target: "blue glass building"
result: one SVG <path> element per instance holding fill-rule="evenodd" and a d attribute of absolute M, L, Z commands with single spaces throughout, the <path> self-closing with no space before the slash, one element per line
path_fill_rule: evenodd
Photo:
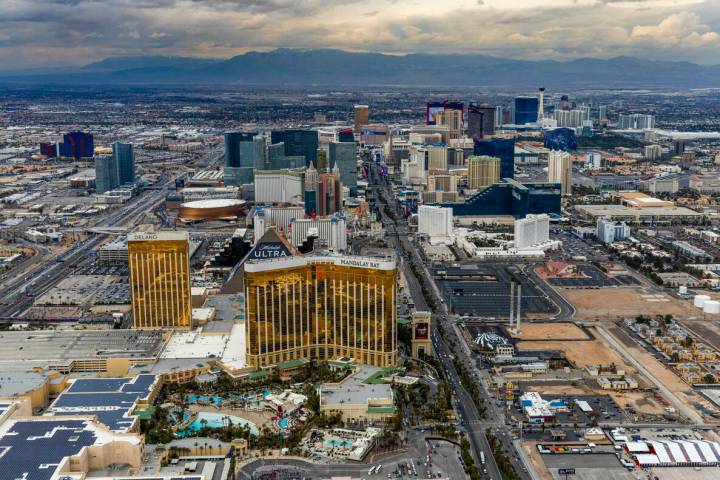
<path fill-rule="evenodd" d="M 517 125 L 524 125 L 528 123 L 534 123 L 538 121 L 539 99 L 536 97 L 516 97 L 515 100 L 514 116 L 515 114 L 514 123 Z"/>
<path fill-rule="evenodd" d="M 120 185 L 118 164 L 114 155 L 103 155 L 95 158 L 96 186 L 96 193 L 103 193 L 115 189 Z"/>
<path fill-rule="evenodd" d="M 112 145 L 112 154 L 118 169 L 118 181 L 120 185 L 122 185 L 135 182 L 135 166 L 133 145 L 128 143 L 114 142 Z"/>
<path fill-rule="evenodd" d="M 521 183 L 509 178 L 503 178 L 500 182 L 492 185 L 467 198 L 465 202 L 450 202 L 439 205 L 452 208 L 454 216 L 512 216 L 516 218 L 523 218 L 529 214 L 561 214 L 561 187 L 559 183 Z"/>
<path fill-rule="evenodd" d="M 577 143 L 575 131 L 569 128 L 563 128 L 558 128 L 546 133 L 544 143 L 545 148 L 552 150 L 556 150 L 569 151 L 577 149 Z"/>
<path fill-rule="evenodd" d="M 488 140 L 475 140 L 474 145 L 474 154 L 479 156 L 484 155 L 495 157 L 500 159 L 500 178 L 514 178 L 515 168 L 514 169 L 515 149 L 515 139 L 507 139 L 497 138 Z"/>
<path fill-rule="evenodd" d="M 304 156 L 305 160 L 305 167 L 309 166 L 311 162 L 317 166 L 318 132 L 313 130 L 289 129 L 287 130 L 276 130 L 271 132 L 271 144 L 284 143 L 285 156 L 292 157 Z"/>
<path fill-rule="evenodd" d="M 351 195 L 357 194 L 357 178 L 358 174 L 357 165 L 357 155 L 355 143 L 345 142 L 331 142 L 329 145 L 329 151 L 328 158 L 331 172 L 337 164 L 340 174 L 340 179 L 342 184 L 350 189 Z"/>

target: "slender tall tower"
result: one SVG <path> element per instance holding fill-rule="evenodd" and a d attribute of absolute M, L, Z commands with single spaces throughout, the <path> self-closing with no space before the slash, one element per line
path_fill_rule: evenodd
<path fill-rule="evenodd" d="M 541 122 L 544 117 L 544 101 L 545 87 L 540 87 L 539 90 L 539 96 L 538 117 L 538 122 Z"/>

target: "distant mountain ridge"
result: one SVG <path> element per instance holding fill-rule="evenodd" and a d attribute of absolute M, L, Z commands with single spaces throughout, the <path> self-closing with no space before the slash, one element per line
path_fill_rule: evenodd
<path fill-rule="evenodd" d="M 477 54 L 411 54 L 399 56 L 376 53 L 360 53 L 329 49 L 321 50 L 306 50 L 282 48 L 267 52 L 250 52 L 224 60 L 203 59 L 190 57 L 142 56 L 109 58 L 83 67 L 43 70 L 0 72 L 0 82 L 70 84 L 190 84 L 283 85 L 372 85 L 534 87 L 541 85 L 548 87 L 621 88 L 677 88 L 720 87 L 720 66 L 703 66 L 687 62 L 655 61 L 629 57 L 619 57 L 608 59 L 578 59 L 564 62 L 549 60 L 534 61 L 507 59 Z"/>

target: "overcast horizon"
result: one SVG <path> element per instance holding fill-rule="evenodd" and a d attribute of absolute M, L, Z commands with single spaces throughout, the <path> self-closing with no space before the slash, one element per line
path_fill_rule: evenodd
<path fill-rule="evenodd" d="M 720 2 L 687 0 L 449 0 L 440 4 L 434 0 L 253 0 L 7 0 L 0 4 L 0 70 L 83 65 L 111 57 L 158 55 L 227 58 L 250 51 L 267 51 L 282 47 L 310 49 L 328 48 L 396 54 L 417 53 L 472 53 L 527 60 L 570 60 L 578 58 L 608 58 L 625 55 L 657 60 L 688 61 L 701 64 L 720 64 Z"/>

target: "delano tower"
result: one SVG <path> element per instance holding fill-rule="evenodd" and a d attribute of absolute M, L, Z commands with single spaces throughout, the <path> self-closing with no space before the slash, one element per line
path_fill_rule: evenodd
<path fill-rule="evenodd" d="M 133 326 L 137 328 L 191 328 L 191 307 L 189 265 L 189 235 L 185 232 L 138 232 L 128 236 L 128 254 Z"/>

